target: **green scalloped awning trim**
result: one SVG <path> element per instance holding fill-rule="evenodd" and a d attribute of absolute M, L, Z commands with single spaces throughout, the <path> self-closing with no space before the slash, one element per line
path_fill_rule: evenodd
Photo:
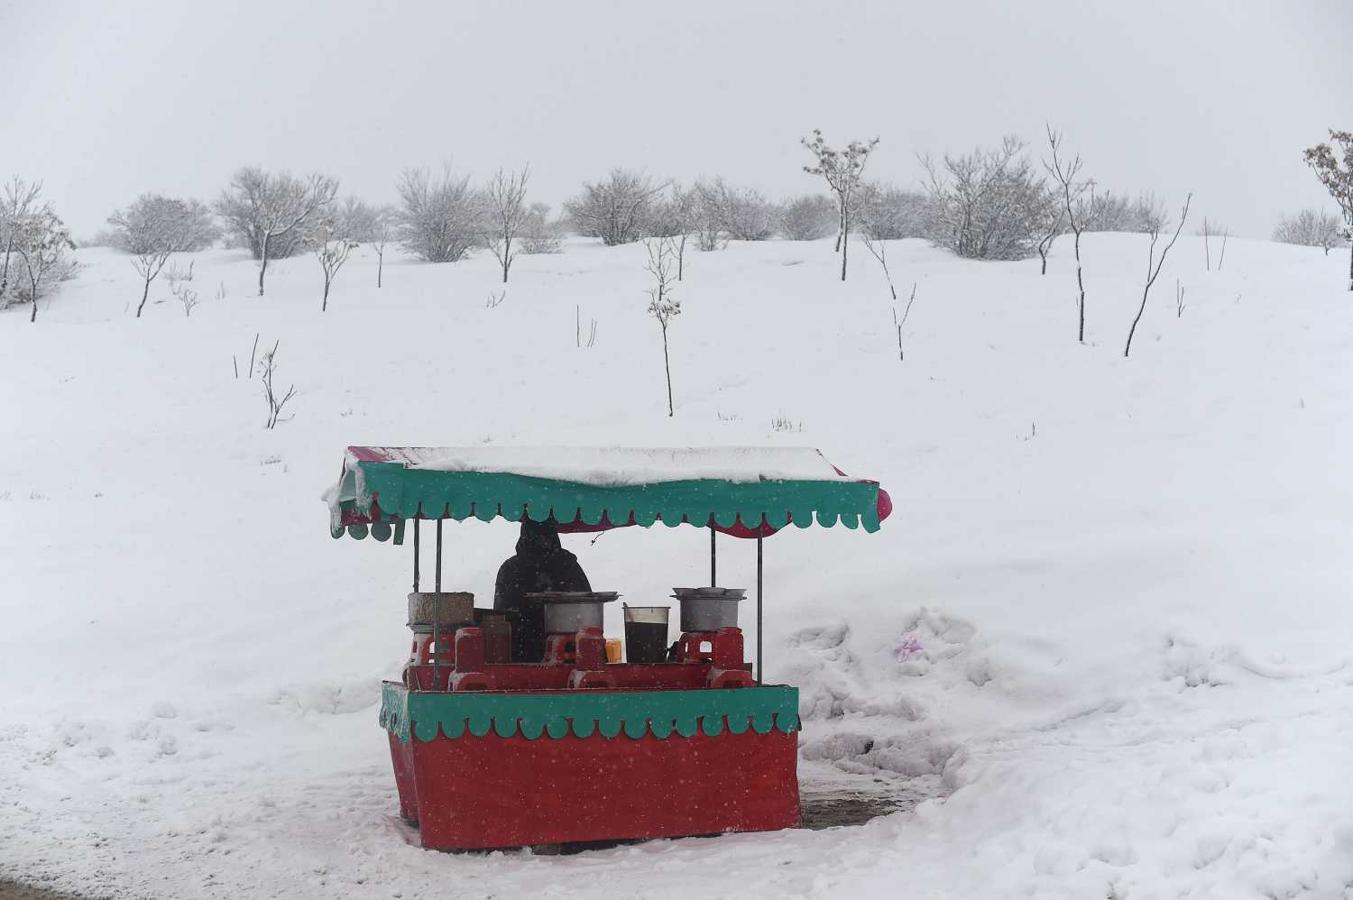
<path fill-rule="evenodd" d="M 636 485 L 593 485 L 506 473 L 409 468 L 404 463 L 359 461 L 360 475 L 347 489 L 339 508 L 370 517 L 374 500 L 385 523 L 418 517 L 518 521 L 524 516 L 540 522 L 552 516 L 559 522 L 600 523 L 604 517 L 617 526 L 630 521 L 647 528 L 659 521 L 673 528 L 684 521 L 704 527 L 713 519 L 720 526 L 731 527 L 739 522 L 752 529 L 764 524 L 774 527 L 841 524 L 871 532 L 879 530 L 877 483 L 847 480 L 771 480 L 740 482 L 718 479 L 695 479 Z M 333 525 L 333 536 L 367 537 L 368 529 L 361 525 Z M 388 538 L 391 532 L 378 523 L 369 530 L 379 541 Z"/>
<path fill-rule="evenodd" d="M 526 739 L 575 737 L 642 738 L 647 732 L 662 740 L 674 734 L 689 738 L 699 733 L 716 737 L 725 730 L 740 735 L 750 728 L 761 735 L 776 729 L 785 734 L 799 730 L 797 687 L 767 686 L 731 689 L 519 693 L 497 692 L 409 692 L 402 684 L 387 682 L 383 687 L 379 724 L 405 744 L 413 736 L 426 743 L 441 735 L 449 739 L 486 736 L 491 730 L 504 739 L 519 733 Z"/>

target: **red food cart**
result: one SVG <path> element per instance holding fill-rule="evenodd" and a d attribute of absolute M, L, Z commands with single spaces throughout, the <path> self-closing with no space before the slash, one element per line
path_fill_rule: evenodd
<path fill-rule="evenodd" d="M 401 681 L 384 683 L 379 723 L 387 730 L 403 820 L 417 827 L 422 847 L 438 849 L 477 849 L 781 829 L 799 824 L 797 771 L 798 689 L 761 683 L 762 541 L 783 527 L 840 526 L 873 532 L 892 506 L 877 482 L 848 478 L 811 448 L 432 448 L 348 447 L 339 481 L 328 493 L 332 535 L 401 543 L 413 532 L 414 590 L 409 596 L 413 646 Z M 743 632 L 731 620 L 696 616 L 696 600 L 683 601 L 683 632 L 663 662 L 608 662 L 599 606 L 614 594 L 544 598 L 574 604 L 553 608 L 597 617 L 557 616 L 542 659 L 506 659 L 494 615 L 472 609 L 472 594 L 441 591 L 442 524 L 470 518 L 554 523 L 560 532 L 687 524 L 711 529 L 711 586 L 716 582 L 718 533 L 756 541 L 756 666 L 745 662 Z M 435 591 L 419 590 L 420 523 L 435 523 Z M 699 588 L 681 594 L 719 608 L 720 589 Z"/>

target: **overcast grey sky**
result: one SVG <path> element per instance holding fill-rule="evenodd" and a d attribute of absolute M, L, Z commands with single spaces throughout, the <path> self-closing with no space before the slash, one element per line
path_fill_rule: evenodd
<path fill-rule="evenodd" d="M 390 199 L 400 168 L 444 162 L 477 175 L 530 161 L 536 197 L 554 204 L 618 164 L 677 179 L 717 173 L 775 196 L 815 190 L 798 138 L 817 126 L 835 143 L 853 137 L 881 137 L 871 175 L 906 185 L 917 181 L 917 153 L 965 150 L 1012 132 L 1037 142 L 1048 119 L 1086 159 L 1086 173 L 1116 191 L 1152 190 L 1173 208 L 1193 189 L 1196 209 L 1248 235 L 1265 236 L 1278 213 L 1321 202 L 1323 195 L 1299 155 L 1331 127 L 1353 129 L 1353 0 L 1112 0 L 1040 0 L 913 3 L 853 0 L 825 2 L 429 2 L 65 2 L 0 0 L 0 83 L 6 87 L 0 126 L 0 173 L 44 179 L 49 197 L 80 235 L 96 231 L 110 212 L 145 190 L 212 199 L 234 169 L 244 164 L 332 173 L 347 191 L 374 200 Z"/>

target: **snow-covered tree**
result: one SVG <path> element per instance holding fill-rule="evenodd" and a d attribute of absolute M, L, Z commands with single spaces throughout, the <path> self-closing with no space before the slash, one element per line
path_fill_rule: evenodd
<path fill-rule="evenodd" d="M 584 236 L 601 238 L 607 247 L 636 241 L 651 233 L 653 211 L 662 196 L 663 187 L 641 173 L 618 168 L 612 170 L 606 179 L 595 183 L 585 183 L 580 194 L 565 203 L 564 208 L 578 233 Z"/>
<path fill-rule="evenodd" d="M 111 241 L 113 246 L 132 255 L 132 265 L 143 281 L 143 291 L 136 310 L 136 317 L 140 319 L 147 301 L 151 285 L 174 253 L 194 252 L 210 246 L 220 235 L 208 208 L 198 201 L 166 197 L 155 194 L 143 194 L 125 209 L 114 212 L 107 221 L 112 227 Z"/>
<path fill-rule="evenodd" d="M 691 228 L 696 237 L 696 245 L 701 252 L 708 252 L 723 249 L 727 243 L 725 194 L 722 179 L 697 179 L 690 191 L 690 206 Z"/>
<path fill-rule="evenodd" d="M 1079 216 L 1084 223 L 1084 231 L 1099 232 L 1149 233 L 1154 229 L 1158 229 L 1166 214 L 1151 194 L 1140 194 L 1134 199 L 1093 187 L 1082 195 Z"/>
<path fill-rule="evenodd" d="M 664 363 L 670 417 L 674 415 L 674 410 L 668 338 L 668 330 L 671 320 L 681 313 L 680 301 L 672 298 L 672 292 L 675 279 L 676 253 L 672 239 L 668 237 L 646 239 L 645 244 L 648 256 L 646 269 L 652 278 L 651 286 L 648 291 L 650 298 L 648 313 L 656 319 L 660 326 L 663 345 Z"/>
<path fill-rule="evenodd" d="M 838 223 L 838 214 L 832 199 L 823 195 L 817 194 L 792 198 L 781 205 L 778 215 L 778 231 L 786 240 L 801 241 L 817 240 L 830 235 Z"/>
<path fill-rule="evenodd" d="M 338 188 L 337 179 L 316 173 L 301 179 L 284 172 L 273 174 L 256 167 L 247 167 L 239 170 L 217 201 L 216 209 L 229 228 L 260 262 L 259 275 L 259 295 L 264 296 L 266 271 L 270 260 L 299 252 L 309 246 L 310 228 L 333 202 Z"/>
<path fill-rule="evenodd" d="M 877 137 L 868 141 L 851 141 L 842 149 L 833 148 L 827 144 L 820 130 L 814 128 L 811 137 L 802 138 L 801 143 L 815 157 L 815 164 L 804 167 L 804 171 L 823 178 L 837 201 L 839 220 L 837 248 L 842 255 L 841 281 L 845 281 L 847 276 L 848 245 L 855 195 L 862 181 L 863 172 L 870 155 L 880 141 Z"/>
<path fill-rule="evenodd" d="M 720 178 L 719 184 L 722 194 L 722 204 L 724 212 L 724 225 L 730 239 L 745 241 L 763 241 L 773 236 L 775 223 L 775 207 L 761 193 L 751 188 L 742 188 L 725 185 Z"/>
<path fill-rule="evenodd" d="M 858 223 L 859 230 L 874 242 L 926 236 L 927 231 L 928 199 L 923 193 L 904 190 L 891 185 L 867 182 L 861 184 L 856 196 L 856 211 L 853 217 Z"/>
<path fill-rule="evenodd" d="M 507 283 L 512 262 L 519 248 L 518 242 L 529 216 L 530 209 L 526 201 L 526 188 L 530 173 L 529 166 L 515 172 L 509 172 L 499 169 L 484 188 L 485 213 L 484 218 L 485 228 L 484 241 L 497 259 L 501 268 L 503 282 Z"/>
<path fill-rule="evenodd" d="M 997 149 L 979 149 L 962 156 L 945 155 L 939 165 L 929 158 L 922 159 L 928 173 L 927 189 L 930 201 L 930 240 L 965 258 L 1004 260 L 1022 259 L 1033 255 L 1041 235 L 1041 216 L 1048 188 L 1025 153 L 1023 141 L 1009 135 Z"/>
<path fill-rule="evenodd" d="M 536 201 L 529 206 L 522 226 L 520 247 L 523 254 L 547 254 L 558 253 L 562 248 L 562 230 L 558 221 L 550 219 L 550 205 Z"/>
<path fill-rule="evenodd" d="M 38 303 L 50 287 L 74 273 L 75 265 L 67 253 L 75 248 L 68 228 L 48 203 L 38 207 L 30 205 L 28 211 L 10 225 L 14 229 L 13 250 L 19 261 L 18 283 L 11 292 L 18 302 L 32 303 L 30 322 L 36 322 Z"/>
<path fill-rule="evenodd" d="M 1353 132 L 1330 130 L 1330 141 L 1339 148 L 1338 156 L 1329 143 L 1320 143 L 1304 151 L 1304 157 L 1322 183 L 1339 206 L 1344 222 L 1344 237 L 1353 239 Z M 1353 292 L 1353 246 L 1350 252 L 1349 290 Z"/>
<path fill-rule="evenodd" d="M 1299 211 L 1294 215 L 1281 218 L 1271 235 L 1274 241 L 1305 246 L 1321 247 L 1327 256 L 1331 249 L 1342 246 L 1344 241 L 1340 219 L 1327 211 L 1310 208 Z"/>
<path fill-rule="evenodd" d="M 338 272 L 346 262 L 352 250 L 358 246 L 357 242 L 343 236 L 339 232 L 321 226 L 316 242 L 315 254 L 323 272 L 322 312 L 327 310 L 327 302 L 333 282 Z"/>
<path fill-rule="evenodd" d="M 401 202 L 399 233 L 403 248 L 428 262 L 457 262 L 474 246 L 482 230 L 483 201 L 471 187 L 469 176 L 457 176 L 445 166 L 439 179 L 434 180 L 427 169 L 413 169 L 403 172 L 397 187 Z"/>
<path fill-rule="evenodd" d="M 0 258 L 0 308 L 4 308 L 8 303 L 13 282 L 16 242 L 19 236 L 19 224 L 36 207 L 41 191 L 41 182 L 27 182 L 15 176 L 5 186 L 0 201 L 0 245 L 3 249 L 3 254 Z"/>

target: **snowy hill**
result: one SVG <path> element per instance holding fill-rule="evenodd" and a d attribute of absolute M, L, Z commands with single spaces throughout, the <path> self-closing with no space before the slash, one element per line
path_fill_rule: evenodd
<path fill-rule="evenodd" d="M 1121 350 L 1140 295 L 1146 237 L 1098 234 L 1085 238 L 1088 344 L 1077 344 L 1070 242 L 1058 242 L 1045 278 L 1036 263 L 966 262 L 912 240 L 889 249 L 900 294 L 918 284 L 899 362 L 886 283 L 861 246 L 843 285 L 829 242 L 734 244 L 721 253 L 689 253 L 671 333 L 676 416 L 667 418 L 658 324 L 646 315 L 644 248 L 571 243 L 561 255 L 520 258 L 502 301 L 491 257 L 438 266 L 396 259 L 376 290 L 374 257 L 359 255 L 343 270 L 321 315 L 319 266 L 308 256 L 271 265 L 267 297 L 255 297 L 256 267 L 241 251 L 211 251 L 192 258 L 201 304 L 188 318 L 158 282 L 143 320 L 131 317 L 140 289 L 127 258 L 106 249 L 80 251 L 83 271 L 28 323 L 25 310 L 0 314 L 0 404 L 6 451 L 0 459 L 0 874 L 99 895 L 184 897 L 471 896 L 1345 897 L 1353 880 L 1352 670 L 1353 323 L 1341 258 L 1305 248 L 1232 240 L 1224 271 L 1205 272 L 1200 238 L 1182 238 L 1155 289 L 1128 360 Z M 376 724 L 377 684 L 402 664 L 409 548 L 331 540 L 319 494 L 336 475 L 344 446 L 354 444 L 811 445 L 851 475 L 880 479 L 897 506 L 880 533 L 792 529 L 767 541 L 767 675 L 802 687 L 804 792 L 852 783 L 909 798 L 900 811 L 858 827 L 655 842 L 564 857 L 435 854 L 407 846 L 389 818 L 397 811 L 385 740 Z M 707 536 L 695 528 L 566 537 L 596 585 L 645 598 L 703 579 Z M 448 583 L 489 600 L 494 572 L 516 538 L 512 527 L 468 522 L 447 530 Z M 246 371 L 255 335 L 262 349 L 280 340 L 278 382 L 298 389 L 278 429 L 266 432 L 259 381 Z M 723 542 L 720 572 L 751 583 L 752 546 Z M 595 346 L 576 346 L 577 320 L 598 322 Z"/>

